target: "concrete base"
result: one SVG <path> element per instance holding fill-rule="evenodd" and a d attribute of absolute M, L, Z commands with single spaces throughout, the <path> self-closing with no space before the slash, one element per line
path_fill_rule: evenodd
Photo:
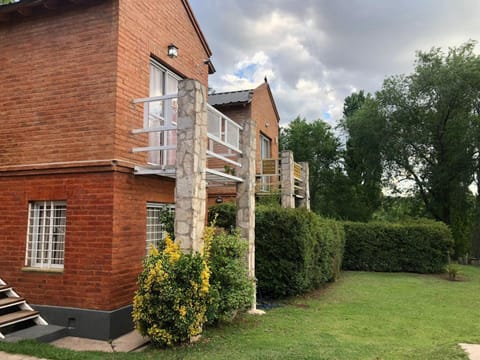
<path fill-rule="evenodd" d="M 460 343 L 461 348 L 467 353 L 470 360 L 480 360 L 480 345 L 474 344 L 470 344 Z"/>
<path fill-rule="evenodd" d="M 27 339 L 34 339 L 40 342 L 48 343 L 61 338 L 67 335 L 67 330 L 65 327 L 53 325 L 36 325 L 31 327 L 11 333 L 6 335 L 3 341 L 10 342 L 15 342 Z"/>
<path fill-rule="evenodd" d="M 52 342 L 52 345 L 62 348 L 64 348 L 76 351 L 91 351 L 114 352 L 132 352 L 145 346 L 150 341 L 147 337 L 142 337 L 138 332 L 133 331 L 111 341 L 103 341 L 69 336 Z"/>
<path fill-rule="evenodd" d="M 114 339 L 133 330 L 133 322 L 131 314 L 132 310 L 132 305 L 111 311 L 104 311 L 87 309 L 60 307 L 40 305 L 31 305 L 34 309 L 39 311 L 43 318 L 50 324 L 61 326 L 66 328 L 68 336 L 72 336 L 86 338 L 101 340 L 105 340 Z"/>
<path fill-rule="evenodd" d="M 266 314 L 266 312 L 262 310 L 258 309 L 254 308 L 256 309 L 252 309 L 248 310 L 248 314 L 255 315 L 261 315 L 259 316 Z"/>

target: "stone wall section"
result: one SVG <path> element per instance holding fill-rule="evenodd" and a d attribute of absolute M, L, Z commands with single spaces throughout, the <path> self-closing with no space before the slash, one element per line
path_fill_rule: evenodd
<path fill-rule="evenodd" d="M 179 106 L 178 115 L 177 136 L 176 181 L 175 195 L 176 199 L 175 232 L 176 241 L 184 251 L 201 251 L 203 247 L 203 232 L 205 224 L 206 210 L 206 161 L 207 139 L 207 95 L 206 88 L 196 80 L 182 80 L 179 84 L 178 99 Z"/>
<path fill-rule="evenodd" d="M 294 162 L 293 153 L 288 150 L 281 152 L 281 201 L 282 207 L 287 208 L 295 208 L 294 181 Z"/>

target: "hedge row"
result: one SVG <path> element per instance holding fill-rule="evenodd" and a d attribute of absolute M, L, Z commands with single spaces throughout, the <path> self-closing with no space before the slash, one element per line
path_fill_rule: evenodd
<path fill-rule="evenodd" d="M 388 272 L 438 273 L 443 271 L 448 261 L 448 254 L 452 251 L 454 242 L 449 228 L 444 223 L 429 221 L 404 224 L 372 223 L 358 223 L 348 222 L 344 224 L 346 238 L 345 251 L 343 262 L 343 270 L 354 270 Z"/>
<path fill-rule="evenodd" d="M 344 245 L 344 235 L 341 223 L 331 220 L 326 220 L 311 212 L 304 210 L 275 207 L 258 206 L 256 212 L 256 270 L 258 294 L 260 298 L 277 298 L 301 294 L 318 287 L 323 283 L 334 280 L 340 271 Z M 217 214 L 217 225 L 228 229 L 235 226 L 235 206 L 231 204 L 223 204 L 210 209 L 210 220 Z"/>
<path fill-rule="evenodd" d="M 340 271 L 344 247 L 344 234 L 341 223 L 331 220 L 324 220 L 314 213 L 303 210 L 276 208 L 259 208 L 256 215 L 256 269 L 259 297 L 270 298 L 277 298 L 301 294 L 318 287 L 322 284 L 336 279 Z"/>

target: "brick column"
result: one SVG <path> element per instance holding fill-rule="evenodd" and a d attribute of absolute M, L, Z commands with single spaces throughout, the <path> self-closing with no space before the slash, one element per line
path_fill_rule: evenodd
<path fill-rule="evenodd" d="M 281 152 L 281 203 L 282 207 L 287 208 L 295 208 L 294 185 L 294 164 L 293 153 L 288 150 Z"/>
<path fill-rule="evenodd" d="M 302 183 L 304 187 L 304 198 L 299 200 L 301 201 L 300 202 L 299 207 L 302 207 L 307 209 L 310 210 L 310 198 L 309 177 L 309 166 L 308 162 L 301 162 L 300 164 L 302 167 Z"/>
<path fill-rule="evenodd" d="M 236 198 L 237 210 L 236 224 L 240 231 L 242 237 L 248 241 L 248 270 L 249 276 L 254 284 L 254 293 L 251 312 L 257 313 L 256 306 L 255 256 L 255 190 L 256 168 L 256 122 L 250 119 L 243 121 L 243 131 L 241 132 L 240 147 L 242 154 L 239 161 L 242 165 L 238 170 L 238 174 L 245 182 L 237 184 L 237 200 Z"/>
<path fill-rule="evenodd" d="M 195 80 L 187 79 L 179 82 L 178 89 L 178 110 L 176 164 L 176 181 L 175 194 L 176 198 L 175 221 L 175 239 L 183 251 L 200 251 L 203 246 L 203 232 L 205 224 L 206 208 L 206 171 L 207 129 L 207 93 L 205 87 Z"/>

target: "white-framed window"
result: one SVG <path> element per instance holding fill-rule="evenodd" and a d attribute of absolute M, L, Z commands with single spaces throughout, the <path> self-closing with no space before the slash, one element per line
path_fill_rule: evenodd
<path fill-rule="evenodd" d="M 271 157 L 271 139 L 267 137 L 261 133 L 260 136 L 260 156 L 261 160 L 266 159 L 270 159 Z M 272 179 L 268 176 L 262 176 L 261 180 L 260 189 L 261 192 L 270 192 L 270 184 Z"/>
<path fill-rule="evenodd" d="M 261 159 L 269 159 L 271 156 L 271 139 L 262 134 L 260 134 L 261 152 Z"/>
<path fill-rule="evenodd" d="M 151 59 L 150 66 L 150 74 L 149 97 L 177 94 L 178 90 L 178 83 L 181 77 L 172 72 L 153 59 Z M 177 98 L 171 100 L 154 102 L 150 103 L 149 108 L 149 128 L 155 128 L 172 125 L 176 125 L 177 119 L 177 113 L 178 107 Z M 176 145 L 176 131 L 170 130 L 171 131 L 153 132 L 149 133 L 149 146 L 161 146 Z M 153 165 L 159 165 L 166 166 L 175 164 L 175 150 L 169 150 L 167 151 L 150 151 L 148 157 L 148 162 Z"/>
<path fill-rule="evenodd" d="M 147 203 L 146 240 L 146 252 L 148 253 L 152 246 L 157 248 L 160 241 L 165 239 L 166 233 L 164 224 L 162 223 L 160 215 L 162 210 L 167 210 L 171 213 L 175 212 L 175 204 L 158 203 L 154 203 L 150 202 Z"/>
<path fill-rule="evenodd" d="M 66 225 L 66 211 L 67 205 L 65 201 L 36 201 L 29 203 L 29 212 L 27 234 L 27 240 L 25 265 L 31 267 L 60 269 L 64 268 L 65 237 Z"/>

